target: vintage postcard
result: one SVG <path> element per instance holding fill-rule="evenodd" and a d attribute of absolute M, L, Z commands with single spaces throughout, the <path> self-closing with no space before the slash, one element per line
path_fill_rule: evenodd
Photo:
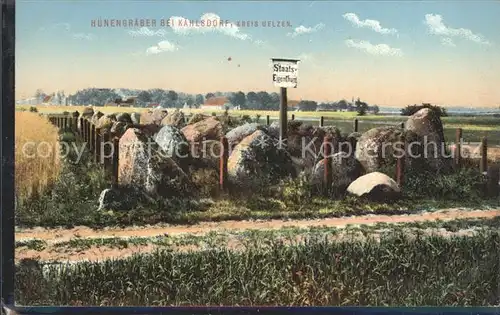
<path fill-rule="evenodd" d="M 333 1 L 34 1 L 15 1 L 15 301 L 20 305 L 123 306 L 500 306 L 499 265 L 500 233 L 500 63 L 499 2 Z"/>

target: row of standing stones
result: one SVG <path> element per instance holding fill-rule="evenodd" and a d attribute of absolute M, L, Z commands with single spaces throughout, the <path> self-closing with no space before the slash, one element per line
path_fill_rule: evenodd
<path fill-rule="evenodd" d="M 154 109 L 142 114 L 135 113 L 105 114 L 87 107 L 80 116 L 89 119 L 98 129 L 110 132 L 119 138 L 118 186 L 102 191 L 99 200 L 99 209 L 116 210 L 132 209 L 141 199 L 155 200 L 159 198 L 186 197 L 195 198 L 197 191 L 189 175 L 201 168 L 218 171 L 219 166 L 220 140 L 223 135 L 227 138 L 230 149 L 227 165 L 228 179 L 232 186 L 243 190 L 246 184 L 265 180 L 266 184 L 272 185 L 287 177 L 307 174 L 312 183 L 320 184 L 323 179 L 325 159 L 322 154 L 322 145 L 326 137 L 331 140 L 332 155 L 328 160 L 331 164 L 331 185 L 343 187 L 349 194 L 380 200 L 392 200 L 400 195 L 401 189 L 392 178 L 380 172 L 382 168 L 396 164 L 396 159 L 393 151 L 402 139 L 407 144 L 413 141 L 412 152 L 426 157 L 416 158 L 404 157 L 405 167 L 417 167 L 423 171 L 439 172 L 452 166 L 452 161 L 434 150 L 444 147 L 444 134 L 441 119 L 428 109 L 423 109 L 408 118 L 403 130 L 400 125 L 374 128 L 363 133 L 342 134 L 335 126 L 314 126 L 298 121 L 288 121 L 286 146 L 279 143 L 279 122 L 274 122 L 268 126 L 257 123 L 246 123 L 235 126 L 227 121 L 238 118 L 207 116 L 195 113 L 188 121 L 181 110 Z M 425 138 L 427 144 L 434 143 L 435 145 L 422 145 Z"/>

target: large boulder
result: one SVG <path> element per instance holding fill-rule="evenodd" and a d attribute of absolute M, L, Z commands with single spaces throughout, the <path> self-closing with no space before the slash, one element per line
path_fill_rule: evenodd
<path fill-rule="evenodd" d="M 194 124 L 203 120 L 209 117 L 209 116 L 204 115 L 199 113 L 197 113 L 193 115 L 189 118 L 188 125 Z"/>
<path fill-rule="evenodd" d="M 394 165 L 396 161 L 398 146 L 400 142 L 400 137 L 403 133 L 400 128 L 392 127 L 377 127 L 369 130 L 361 135 L 357 142 L 355 152 L 355 157 L 363 166 L 367 172 L 375 172 L 388 165 Z"/>
<path fill-rule="evenodd" d="M 411 147 L 412 154 L 413 152 L 412 160 L 420 160 L 425 161 L 425 165 L 431 170 L 436 171 L 442 170 L 445 166 L 444 158 L 445 150 L 445 143 L 442 123 L 440 118 L 436 113 L 436 112 L 428 108 L 423 108 L 408 118 L 407 122 L 405 123 L 406 141 L 409 143 L 413 143 Z"/>
<path fill-rule="evenodd" d="M 322 156 L 322 145 L 325 137 L 330 135 L 333 152 L 339 152 L 339 142 L 341 141 L 341 137 L 339 129 L 333 126 L 319 127 L 293 120 L 295 121 L 287 121 L 287 141 L 286 146 L 288 151 L 292 156 L 303 159 L 306 166 L 312 168 L 315 164 Z M 267 133 L 274 138 L 279 139 L 279 129 L 280 131 L 279 121 L 274 121 L 267 129 Z"/>
<path fill-rule="evenodd" d="M 110 130 L 111 133 L 113 137 L 117 137 L 120 138 L 126 131 L 130 126 L 130 125 L 124 122 L 120 121 L 115 121 L 117 122 L 114 122 Z"/>
<path fill-rule="evenodd" d="M 96 128 L 99 128 L 103 130 L 110 130 L 115 122 L 116 122 L 116 117 L 112 114 L 108 114 L 99 118 L 95 125 Z"/>
<path fill-rule="evenodd" d="M 388 201 L 396 199 L 400 194 L 400 189 L 397 183 L 391 178 L 385 174 L 378 172 L 373 172 L 362 176 L 357 179 L 351 183 L 347 189 L 349 193 L 357 196 L 367 198 L 372 200 L 381 201 Z"/>
<path fill-rule="evenodd" d="M 222 130 L 222 126 L 220 122 L 214 117 L 210 117 L 194 124 L 188 125 L 181 129 L 187 140 L 192 143 L 195 142 L 200 142 L 203 140 L 220 140 L 221 136 L 223 135 Z"/>
<path fill-rule="evenodd" d="M 185 117 L 183 112 L 178 109 L 177 109 L 169 113 L 168 113 L 168 114 L 161 122 L 162 125 L 168 125 L 173 126 L 177 128 L 181 128 L 185 126 Z"/>
<path fill-rule="evenodd" d="M 167 125 L 161 128 L 154 136 L 154 140 L 165 153 L 167 157 L 173 158 L 177 162 L 185 161 L 189 156 L 189 143 L 183 133 L 177 128 L 173 126 Z"/>
<path fill-rule="evenodd" d="M 140 124 L 140 122 L 141 114 L 139 113 L 134 112 L 130 114 L 131 119 L 133 124 Z"/>
<path fill-rule="evenodd" d="M 80 116 L 81 117 L 88 119 L 89 119 L 94 115 L 94 111 L 92 106 L 88 106 L 84 108 Z"/>
<path fill-rule="evenodd" d="M 133 122 L 130 114 L 128 113 L 119 113 L 115 114 L 116 119 L 118 122 L 122 122 L 128 124 L 133 124 Z"/>
<path fill-rule="evenodd" d="M 168 115 L 168 110 L 164 109 L 155 108 L 146 112 L 141 115 L 140 122 L 142 124 L 156 124 L 160 125 L 163 119 Z"/>
<path fill-rule="evenodd" d="M 255 180 L 262 179 L 267 181 L 274 182 L 286 176 L 295 176 L 295 169 L 289 153 L 284 149 L 278 148 L 269 136 L 263 130 L 257 130 L 252 134 L 243 139 L 233 150 L 230 155 L 228 161 L 228 173 L 231 179 L 237 182 L 243 182 L 247 180 Z"/>
<path fill-rule="evenodd" d="M 147 136 L 137 128 L 129 128 L 120 139 L 119 144 L 119 154 L 118 177 L 119 185 L 127 187 L 138 188 L 142 188 L 149 196 L 172 197 L 186 196 L 192 194 L 192 186 L 186 174 L 177 164 L 172 158 L 168 157 L 166 153 L 159 147 L 157 143 Z"/>
<path fill-rule="evenodd" d="M 95 125 L 97 125 L 97 123 L 102 116 L 104 116 L 104 113 L 103 113 L 99 111 L 98 111 L 94 113 L 90 119 L 91 123 Z"/>
<path fill-rule="evenodd" d="M 262 129 L 260 125 L 257 123 L 246 123 L 233 129 L 229 131 L 226 135 L 226 137 L 231 148 L 232 148 L 236 145 L 242 140 L 256 131 Z"/>
<path fill-rule="evenodd" d="M 354 155 L 349 155 L 344 152 L 339 152 L 332 155 L 330 159 L 331 167 L 331 175 L 332 185 L 338 192 L 344 192 L 351 183 L 364 174 L 364 170 L 363 167 L 359 161 L 355 159 Z M 314 167 L 312 179 L 314 184 L 320 184 L 324 182 L 325 160 L 321 159 Z"/>

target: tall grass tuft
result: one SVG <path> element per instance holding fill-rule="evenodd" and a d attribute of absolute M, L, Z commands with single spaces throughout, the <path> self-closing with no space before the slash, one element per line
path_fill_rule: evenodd
<path fill-rule="evenodd" d="M 16 200 L 21 201 L 39 194 L 43 193 L 47 187 L 54 183 L 58 176 L 60 171 L 60 165 L 58 139 L 59 137 L 57 128 L 51 124 L 48 120 L 40 116 L 36 113 L 27 111 L 21 112 L 15 112 L 15 176 Z"/>

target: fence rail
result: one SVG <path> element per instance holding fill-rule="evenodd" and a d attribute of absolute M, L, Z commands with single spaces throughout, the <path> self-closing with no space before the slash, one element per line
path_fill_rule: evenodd
<path fill-rule="evenodd" d="M 46 115 L 49 121 L 61 130 L 72 132 L 77 136 L 78 140 L 85 144 L 90 153 L 91 157 L 95 163 L 102 166 L 111 185 L 118 186 L 119 158 L 119 137 L 115 137 L 110 131 L 106 131 L 96 127 L 89 119 L 82 117 L 75 117 L 67 115 L 53 115 Z M 488 167 L 488 149 L 487 138 L 483 137 L 479 143 L 481 156 L 479 166 L 480 172 L 488 177 L 487 189 L 489 193 L 498 194 L 499 176 L 498 172 L 491 171 Z M 229 147 L 227 138 L 224 136 L 220 138 L 221 149 L 219 160 L 219 191 L 223 192 L 227 191 L 228 185 L 227 181 L 228 175 L 228 164 Z M 331 155 L 333 153 L 331 139 L 325 137 L 323 146 L 324 166 L 323 183 L 325 188 L 330 186 L 332 180 Z M 400 187 L 404 185 L 404 165 L 405 167 L 404 156 L 397 159 L 395 169 L 395 179 Z M 460 145 L 462 138 L 462 129 L 457 127 L 456 136 L 456 143 L 455 150 L 460 150 Z M 455 161 L 454 165 L 458 170 L 462 165 L 462 160 L 460 154 L 455 154 Z M 353 119 L 353 128 L 356 133 L 359 128 L 359 123 L 358 119 Z M 319 117 L 319 125 L 324 127 L 324 116 Z M 351 144 L 355 149 L 356 145 L 356 140 L 351 138 Z M 267 125 L 270 125 L 270 116 L 267 114 L 266 121 Z M 404 129 L 404 123 L 400 123 L 399 127 Z M 404 137 L 400 139 L 404 144 Z M 292 114 L 292 120 L 295 118 Z"/>

